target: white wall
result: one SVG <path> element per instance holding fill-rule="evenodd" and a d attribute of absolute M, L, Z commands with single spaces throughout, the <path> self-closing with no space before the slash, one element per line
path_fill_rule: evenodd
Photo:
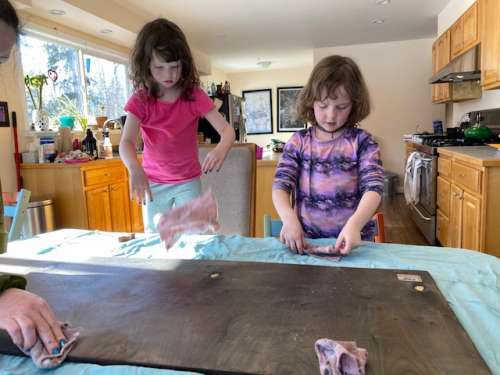
<path fill-rule="evenodd" d="M 20 65 L 19 54 L 17 48 L 12 53 L 10 60 L 7 63 L 0 65 L 0 101 L 4 101 L 8 102 L 9 112 L 15 111 L 17 115 L 18 131 L 19 134 L 18 139 L 20 142 L 20 153 L 22 150 L 21 141 L 24 135 L 25 113 L 24 90 L 22 85 L 23 79 L 22 70 Z M 17 191 L 16 181 L 15 164 L 13 155 L 14 151 L 12 124 L 10 128 L 0 127 L 0 177 L 3 191 Z"/>
<path fill-rule="evenodd" d="M 311 66 L 299 68 L 278 70 L 271 69 L 267 70 L 237 73 L 228 73 L 227 76 L 231 86 L 231 91 L 236 95 L 241 96 L 243 90 L 266 89 L 272 88 L 272 105 L 273 127 L 273 134 L 253 135 L 247 136 L 247 141 L 263 146 L 267 144 L 271 138 L 279 139 L 286 142 L 293 133 L 289 132 L 277 132 L 277 87 L 304 86 L 311 72 L 312 68 Z"/>
<path fill-rule="evenodd" d="M 415 132 L 418 126 L 418 131 L 432 131 L 432 121 L 439 119 L 444 120 L 445 115 L 444 106 L 432 104 L 431 86 L 427 82 L 431 75 L 432 51 L 433 38 L 414 40 L 324 48 L 314 50 L 314 62 L 316 63 L 323 57 L 334 54 L 349 56 L 357 62 L 366 80 L 371 97 L 372 111 L 368 118 L 363 121 L 362 127 L 375 136 L 381 148 L 382 158 L 386 170 L 400 174 L 401 184 L 405 160 L 405 148 L 402 139 L 403 135 Z"/>
<path fill-rule="evenodd" d="M 466 112 L 495 108 L 500 108 L 500 90 L 495 90 L 483 91 L 482 98 L 478 100 L 467 101 L 458 103 L 447 104 L 448 120 L 447 126 L 454 126 L 460 123 L 462 117 Z M 438 17 L 438 35 L 445 31 L 471 6 L 475 0 L 450 0 L 449 4 L 445 7 Z"/>

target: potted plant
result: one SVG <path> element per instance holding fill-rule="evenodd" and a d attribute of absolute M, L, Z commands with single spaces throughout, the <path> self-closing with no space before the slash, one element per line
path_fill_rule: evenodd
<path fill-rule="evenodd" d="M 37 75 L 26 75 L 24 78 L 24 82 L 30 96 L 33 105 L 32 120 L 34 124 L 36 129 L 47 130 L 49 124 L 48 115 L 43 109 L 43 88 L 47 83 L 48 76 L 44 74 L 39 74 Z"/>
<path fill-rule="evenodd" d="M 65 95 L 60 96 L 58 99 L 60 110 L 59 122 L 62 126 L 66 126 L 72 128 L 71 123 L 71 118 L 73 118 L 73 123 L 76 119 L 80 125 L 82 129 L 83 133 L 85 133 L 88 126 L 88 119 L 84 116 L 80 112 L 73 100 L 72 100 Z"/>
<path fill-rule="evenodd" d="M 105 108 L 103 104 L 101 103 L 99 106 L 99 111 L 100 115 L 96 116 L 97 127 L 102 128 L 104 124 L 107 120 L 108 119 L 106 115 L 105 114 Z"/>

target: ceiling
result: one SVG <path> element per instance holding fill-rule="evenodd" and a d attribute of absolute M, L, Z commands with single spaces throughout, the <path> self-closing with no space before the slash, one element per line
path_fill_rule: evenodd
<path fill-rule="evenodd" d="M 263 69 L 257 65 L 257 61 L 272 61 L 270 69 L 296 67 L 312 64 L 313 48 L 436 37 L 437 31 L 437 17 L 450 0 L 392 0 L 386 5 L 378 5 L 376 0 L 193 0 L 15 0 L 16 5 L 24 4 L 25 11 L 92 33 L 103 39 L 131 46 L 135 35 L 143 23 L 160 16 L 173 20 L 184 30 L 192 46 L 210 57 L 213 66 L 228 72 Z M 47 13 L 51 9 L 61 9 L 68 13 L 63 16 L 52 16 Z M 101 34 L 102 29 L 114 30 L 109 34 Z M 383 23 L 373 23 L 374 20 L 383 20 Z"/>

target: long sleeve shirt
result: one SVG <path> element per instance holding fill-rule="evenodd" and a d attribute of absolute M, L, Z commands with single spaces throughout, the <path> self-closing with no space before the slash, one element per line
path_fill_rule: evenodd
<path fill-rule="evenodd" d="M 383 171 L 379 146 L 368 132 L 358 128 L 346 128 L 338 138 L 325 141 L 315 138 L 313 127 L 295 133 L 285 145 L 283 154 L 278 164 L 272 189 L 281 189 L 295 196 L 295 208 L 307 238 L 324 238 L 337 237 L 349 218 L 353 215 L 364 193 L 372 191 L 382 195 L 383 191 Z M 362 240 L 371 240 L 376 232 L 374 222 L 370 220 L 361 231 Z"/>

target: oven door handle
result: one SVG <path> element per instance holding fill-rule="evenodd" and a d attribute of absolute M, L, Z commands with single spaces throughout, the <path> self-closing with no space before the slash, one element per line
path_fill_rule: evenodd
<path fill-rule="evenodd" d="M 427 217 L 424 215 L 422 213 L 413 203 L 412 206 L 423 220 L 430 221 L 433 219 L 428 217 Z"/>

